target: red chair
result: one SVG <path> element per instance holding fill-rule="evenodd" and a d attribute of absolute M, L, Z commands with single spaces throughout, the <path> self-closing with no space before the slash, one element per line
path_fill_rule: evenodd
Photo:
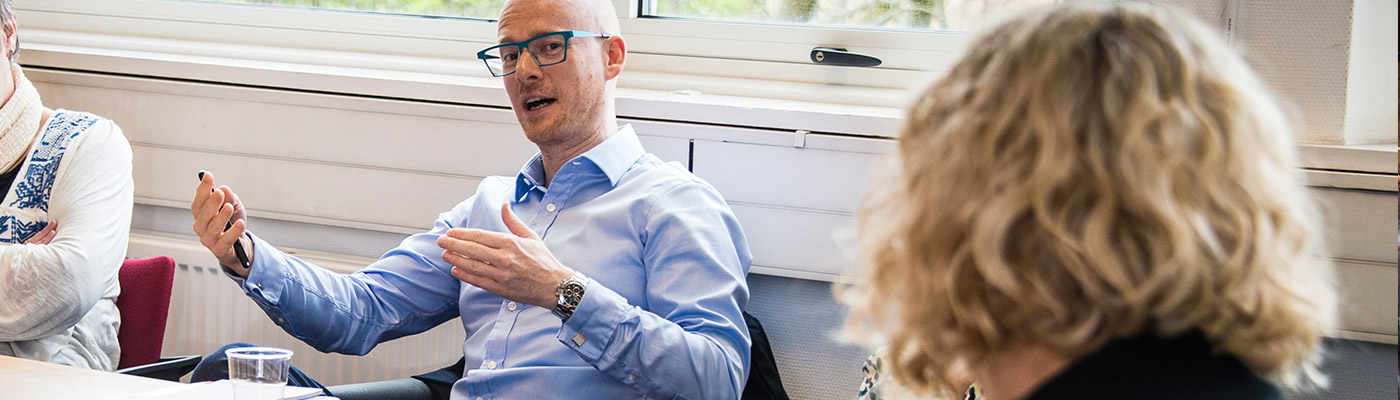
<path fill-rule="evenodd" d="M 166 327 L 173 283 L 175 263 L 169 255 L 149 258 L 125 260 L 119 272 L 119 281 L 121 292 L 116 302 L 121 316 L 121 323 L 118 334 L 121 356 L 117 372 L 173 381 L 178 381 L 180 377 L 191 371 L 202 358 L 201 356 L 189 356 L 164 358 L 160 356 Z"/>

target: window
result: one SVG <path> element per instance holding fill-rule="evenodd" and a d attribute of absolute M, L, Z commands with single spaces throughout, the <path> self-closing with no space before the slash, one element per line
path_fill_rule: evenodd
<path fill-rule="evenodd" d="M 949 67 L 968 41 L 967 33 L 944 29 L 978 24 L 999 12 L 1054 0 L 811 0 L 807 19 L 778 19 L 803 0 L 613 0 L 631 53 L 621 87 L 669 92 L 678 91 L 834 104 L 899 108 L 903 89 Z M 505 0 L 14 0 L 25 34 L 35 40 L 52 30 L 53 40 L 32 43 L 76 44 L 101 49 L 147 50 L 152 46 L 137 40 L 169 40 L 156 51 L 234 60 L 287 62 L 336 67 L 367 67 L 480 78 L 491 77 L 474 53 L 497 42 L 494 20 Z M 879 58 L 883 64 L 873 68 L 837 67 L 813 64 L 811 54 L 815 47 L 841 48 Z M 886 12 L 878 19 L 874 10 L 904 10 L 919 1 L 925 13 Z M 929 19 L 920 29 L 907 28 L 909 21 Z M 70 31 L 97 34 L 77 40 Z M 962 19 L 963 13 L 981 18 Z"/>
<path fill-rule="evenodd" d="M 238 4 L 228 1 L 144 0 L 14 0 L 22 34 L 32 39 L 44 39 L 49 43 L 106 49 L 146 51 L 253 61 L 300 62 L 317 65 L 362 67 L 366 56 L 379 56 L 383 69 L 489 76 L 483 68 L 466 69 L 466 62 L 478 63 L 473 53 L 496 42 L 495 23 L 481 19 L 441 18 L 356 12 L 333 12 L 305 7 L 277 7 L 270 3 Z M 95 34 L 79 38 L 73 34 Z"/>
<path fill-rule="evenodd" d="M 736 0 L 699 2 L 676 0 L 643 0 L 643 16 L 738 21 L 765 23 L 807 24 L 824 26 L 949 31 L 972 31 L 1003 14 L 1034 6 L 1054 3 L 1058 0 Z"/>
<path fill-rule="evenodd" d="M 187 42 L 160 49 L 208 57 L 294 62 L 300 59 L 309 64 L 359 67 L 365 55 L 383 56 L 368 62 L 392 64 L 410 71 L 490 77 L 474 56 L 475 52 L 496 43 L 495 18 L 502 0 L 14 0 L 25 34 L 39 40 L 46 29 L 61 37 L 69 32 L 94 33 L 100 37 L 80 39 L 78 45 L 106 48 L 128 46 L 119 38 L 147 38 Z M 639 0 L 614 0 L 631 53 L 628 80 L 642 81 L 647 71 L 667 74 L 700 75 L 731 79 L 896 89 L 902 89 L 931 71 L 941 71 L 957 56 L 966 40 L 964 34 L 908 30 L 890 31 L 812 25 L 776 25 L 727 20 L 652 16 L 643 12 L 649 5 Z M 813 47 L 840 47 L 881 58 L 884 64 L 876 68 L 845 68 L 813 65 L 808 57 Z M 699 89 L 705 92 L 764 97 L 771 93 L 752 93 L 751 84 L 736 82 L 725 89 L 713 85 Z M 684 89 L 664 87 L 667 80 L 657 76 L 641 87 L 666 91 Z M 237 54 L 223 54 L 216 43 L 245 47 Z M 699 3 L 718 5 L 770 0 L 723 0 Z M 431 4 L 455 4 L 457 11 L 443 11 Z M 73 38 L 57 37 L 48 43 L 65 43 Z M 799 99 L 808 95 L 794 93 L 784 98 Z M 882 105 L 866 101 L 849 104 Z M 95 40 L 113 43 L 96 45 Z"/>
<path fill-rule="evenodd" d="M 724 0 L 716 1 L 638 0 L 638 17 L 677 18 L 776 24 L 806 24 L 835 27 L 857 27 L 922 30 L 971 31 L 986 23 L 990 19 L 1007 12 L 1032 6 L 1053 3 L 1058 0 Z M 495 19 L 505 0 L 181 0 L 194 2 L 230 3 L 298 8 L 483 19 Z"/>
<path fill-rule="evenodd" d="M 965 33 L 1009 12 L 1061 0 L 727 0 L 705 1 L 677 0 L 613 0 L 633 53 L 673 57 L 666 69 L 679 68 L 682 73 L 723 71 L 730 76 L 876 86 L 888 86 L 887 82 L 906 82 L 906 76 L 870 72 L 829 82 L 825 73 L 806 71 L 767 72 L 782 68 L 769 64 L 746 64 L 741 61 L 803 65 L 810 64 L 809 54 L 813 47 L 838 47 L 879 57 L 885 70 L 938 71 L 962 48 Z M 360 12 L 363 17 L 376 13 L 485 20 L 494 20 L 505 0 L 167 0 L 189 4 L 210 3 L 254 5 L 264 13 L 280 10 L 328 10 Z M 310 30 L 327 30 L 327 26 L 307 25 L 309 21 L 334 19 L 330 14 L 314 17 L 304 16 L 288 19 L 291 28 L 300 26 Z M 414 36 L 421 33 L 412 23 L 405 23 L 407 31 L 384 30 L 383 35 Z M 493 35 L 472 36 L 477 41 L 493 41 Z M 58 0 L 73 3 L 92 3 L 96 0 Z"/>
<path fill-rule="evenodd" d="M 185 0 L 183 1 L 229 3 L 275 6 L 298 8 L 382 13 L 427 16 L 459 17 L 492 20 L 496 18 L 505 1 L 501 0 Z"/>
<path fill-rule="evenodd" d="M 653 118 L 674 118 L 675 108 L 658 104 L 685 103 L 670 92 L 728 95 L 688 100 L 720 123 L 744 126 L 769 126 L 767 118 L 731 117 L 710 107 L 719 104 L 742 110 L 763 108 L 816 110 L 823 132 L 866 132 L 875 124 L 894 125 L 908 89 L 949 68 L 970 39 L 963 29 L 974 29 L 1015 10 L 1057 0 L 613 0 L 629 45 L 628 71 L 618 86 L 647 91 L 631 93 Z M 352 76 L 365 87 L 296 78 L 256 81 L 267 74 L 245 73 L 237 81 L 254 85 L 306 85 L 307 89 L 387 96 L 399 90 L 427 99 L 499 106 L 498 84 L 474 53 L 496 43 L 495 15 L 502 0 L 14 0 L 26 45 L 48 45 L 55 53 L 72 54 L 55 65 L 64 68 L 91 68 L 192 79 L 209 79 L 230 65 L 248 70 L 267 68 L 264 61 L 296 64 L 282 72 Z M 1394 72 L 1386 73 L 1384 55 L 1394 53 L 1395 1 L 1355 2 L 1355 8 L 1311 1 L 1307 7 L 1271 7 L 1266 3 L 1235 0 L 1166 0 L 1229 32 L 1264 61 L 1262 77 L 1311 121 L 1302 141 L 1333 144 L 1394 143 L 1394 104 L 1381 101 L 1335 101 L 1342 96 L 1371 96 L 1394 102 Z M 884 62 L 876 68 L 832 67 L 812 64 L 808 57 L 814 47 L 835 47 L 878 57 Z M 127 69 L 122 57 L 147 57 L 164 63 L 156 71 Z M 459 6 L 455 11 L 430 8 L 434 2 Z M 215 68 L 187 68 L 207 61 Z M 421 86 L 384 83 L 395 79 Z M 1318 58 L 1324 49 L 1340 55 Z M 1322 22 L 1300 25 L 1295 21 L 1314 19 Z"/>

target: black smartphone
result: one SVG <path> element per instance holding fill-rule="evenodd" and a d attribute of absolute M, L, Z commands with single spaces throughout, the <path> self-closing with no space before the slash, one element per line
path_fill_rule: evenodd
<path fill-rule="evenodd" d="M 246 269 L 250 268 L 250 262 L 246 253 L 240 241 L 235 241 L 233 247 L 236 256 L 244 268 Z M 226 224 L 225 231 L 231 228 L 233 224 L 233 220 L 231 218 Z M 205 171 L 198 171 L 198 178 L 201 182 L 205 174 Z"/>

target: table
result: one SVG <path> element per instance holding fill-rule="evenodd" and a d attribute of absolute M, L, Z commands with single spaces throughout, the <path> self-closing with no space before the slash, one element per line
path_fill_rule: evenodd
<path fill-rule="evenodd" d="M 72 399 L 101 399 L 110 397 L 134 395 L 181 385 L 180 383 L 81 368 L 4 356 L 0 356 L 0 392 L 5 400 Z"/>

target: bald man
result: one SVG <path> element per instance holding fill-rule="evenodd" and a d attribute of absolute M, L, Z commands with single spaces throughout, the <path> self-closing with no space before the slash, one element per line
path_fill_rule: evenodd
<path fill-rule="evenodd" d="M 381 342 L 427 330 L 458 316 L 468 336 L 463 346 L 465 370 L 451 386 L 451 399 L 636 399 L 643 398 L 738 399 L 748 374 L 750 339 L 740 312 L 749 298 L 745 278 L 751 257 L 738 222 L 717 191 L 679 165 L 668 164 L 645 152 L 631 126 L 617 126 L 613 93 L 628 54 L 610 1 L 517 0 L 506 3 L 498 24 L 499 44 L 479 53 L 493 74 L 501 77 L 522 129 L 540 150 L 516 176 L 483 179 L 474 195 L 438 217 L 430 231 L 410 236 L 376 262 L 351 275 L 339 275 L 286 254 L 247 231 L 243 205 L 229 187 L 213 188 L 213 174 L 207 174 L 195 190 L 193 229 L 239 285 L 284 330 L 321 351 L 363 355 Z M 246 269 L 232 248 L 240 242 L 251 261 Z"/>

